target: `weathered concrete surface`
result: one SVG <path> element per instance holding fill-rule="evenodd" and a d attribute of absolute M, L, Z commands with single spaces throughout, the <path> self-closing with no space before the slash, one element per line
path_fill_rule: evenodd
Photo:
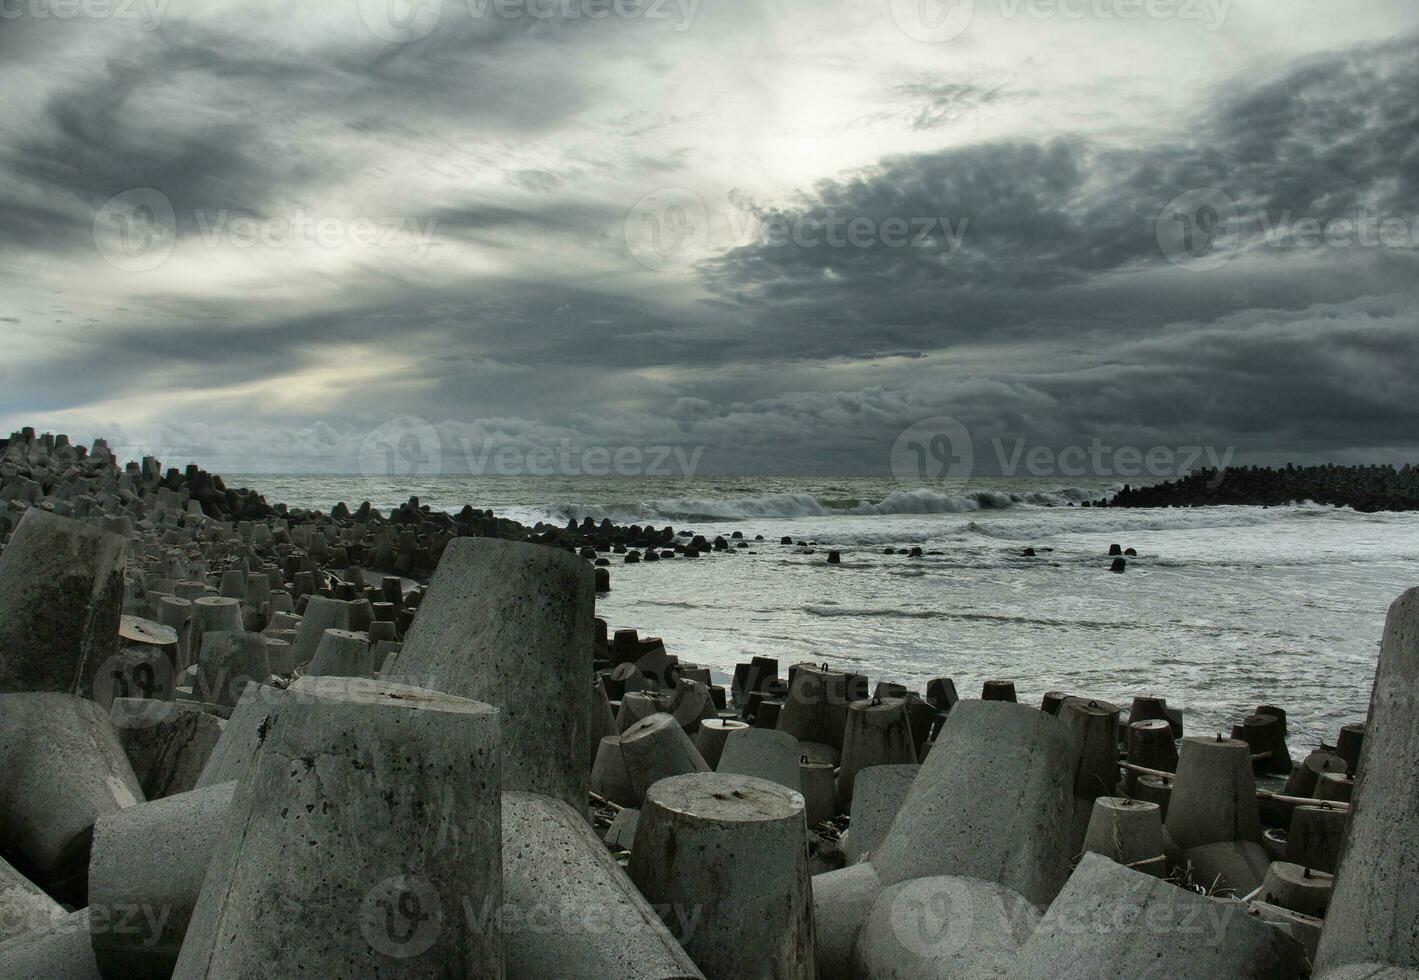
<path fill-rule="evenodd" d="M 708 772 L 709 768 L 694 746 L 689 737 L 671 715 L 661 712 L 652 715 L 637 723 L 619 737 L 618 744 L 624 761 L 626 773 L 635 799 L 635 805 L 639 805 L 654 784 L 665 778 L 682 774 Z"/>
<path fill-rule="evenodd" d="M 1054 716 L 1011 702 L 960 701 L 948 716 L 936 745 L 923 764 L 887 836 L 873 854 L 873 862 L 885 886 L 927 875 L 972 877 L 1003 885 L 1040 906 L 1052 900 L 1069 876 L 1071 853 L 1069 841 L 1077 745 L 1070 730 Z"/>
<path fill-rule="evenodd" d="M 1352 803 L 1349 831 L 1345 836 L 1335 887 L 1318 954 L 1318 973 L 1352 963 L 1373 962 L 1419 970 L 1419 589 L 1409 589 L 1389 607 Z"/>
<path fill-rule="evenodd" d="M 914 764 L 874 766 L 859 772 L 850 813 L 849 828 L 844 845 L 846 861 L 851 865 L 870 854 L 886 836 L 910 789 L 921 767 Z"/>
<path fill-rule="evenodd" d="M 509 980 L 601 980 L 614 977 L 629 980 L 668 980 L 672 978 L 701 978 L 702 974 L 609 853 L 582 816 L 561 801 L 536 794 L 509 792 L 502 796 L 503 899 L 516 927 L 505 933 L 507 974 Z"/>
<path fill-rule="evenodd" d="M 848 706 L 846 725 L 837 780 L 837 797 L 842 806 L 850 806 L 853 798 L 854 780 L 859 772 L 874 766 L 912 764 L 918 763 L 918 755 L 909 723 L 904 700 L 899 697 L 856 701 Z"/>
<path fill-rule="evenodd" d="M 723 773 L 743 775 L 768 780 L 797 792 L 801 788 L 799 767 L 801 755 L 798 741 L 788 732 L 747 727 L 730 733 L 724 744 L 716 770 Z"/>
<path fill-rule="evenodd" d="M 1274 927 L 1249 916 L 1237 906 L 1217 902 L 1091 853 L 1085 856 L 1020 952 L 1012 976 L 1028 980 L 1113 980 L 1120 977 L 1148 977 L 1157 980 L 1195 980 L 1199 978 L 1270 978 L 1288 980 L 1299 976 L 1304 958 L 1301 944 Z"/>
<path fill-rule="evenodd" d="M 503 713 L 502 726 L 509 736 L 503 743 L 505 788 L 551 795 L 586 813 L 587 804 L 586 734 L 590 724 L 590 687 L 594 633 L 594 573 L 585 560 L 556 548 L 488 538 L 460 538 L 449 543 L 388 679 L 411 683 L 490 703 Z"/>
<path fill-rule="evenodd" d="M 37 886 L 31 882 L 2 858 L 0 858 L 0 942 L 22 934 L 41 930 L 67 914 L 62 907 Z"/>
<path fill-rule="evenodd" d="M 23 862 L 23 869 L 52 894 L 82 905 L 92 827 L 97 818 L 143 801 L 142 789 L 102 707 L 91 701 L 63 693 L 0 694 L 0 845 Z"/>
<path fill-rule="evenodd" d="M 123 537 L 31 506 L 21 518 L 0 558 L 0 692 L 41 691 L 90 695 L 95 673 L 118 652 L 127 544 Z"/>
<path fill-rule="evenodd" d="M 344 601 L 323 596 L 310 596 L 292 644 L 292 659 L 296 667 L 301 667 L 313 660 L 326 629 L 350 629 L 352 624 L 350 603 Z"/>
<path fill-rule="evenodd" d="M 1239 740 L 1189 736 L 1181 741 L 1177 777 L 1172 786 L 1165 825 L 1177 844 L 1184 849 L 1223 841 L 1248 840 L 1261 844 L 1262 834 L 1250 748 L 1245 742 Z"/>
<path fill-rule="evenodd" d="M 854 980 L 853 953 L 859 931 L 881 892 L 881 882 L 869 861 L 817 875 L 812 878 L 818 980 Z"/>
<path fill-rule="evenodd" d="M 858 980 L 923 980 L 930 978 L 998 978 L 1011 976 L 1016 954 L 1040 919 L 1040 911 L 1021 896 L 1001 886 L 971 878 L 934 876 L 908 880 L 883 888 L 858 933 L 854 949 L 854 977 Z"/>
<path fill-rule="evenodd" d="M 1084 850 L 1100 854 L 1116 862 L 1158 877 L 1165 877 L 1168 871 L 1160 809 L 1156 804 L 1127 798 L 1101 796 L 1094 801 L 1092 815 L 1083 845 Z"/>
<path fill-rule="evenodd" d="M 150 801 L 185 792 L 194 788 L 227 722 L 189 702 L 165 702 L 132 698 L 119 698 L 114 701 L 109 713 L 114 729 L 139 781 L 145 798 Z"/>
<path fill-rule="evenodd" d="M 97 968 L 90 942 L 90 913 L 87 908 L 65 916 L 42 930 L 15 937 L 0 944 L 0 977 L 17 980 L 104 980 Z"/>
<path fill-rule="evenodd" d="M 267 685 L 250 684 L 243 693 L 212 750 L 194 788 L 203 788 L 241 779 L 247 766 L 254 757 L 264 737 L 264 731 L 269 724 L 269 719 L 279 701 L 286 696 L 286 692 Z"/>
<path fill-rule="evenodd" d="M 815 974 L 813 902 L 807 864 L 807 833 L 802 796 L 775 783 L 749 777 L 706 772 L 673 777 L 656 783 L 645 797 L 629 867 L 630 876 L 650 903 L 698 917 L 693 927 L 680 934 L 684 948 L 709 980 L 740 980 L 744 978 L 812 978 Z"/>
<path fill-rule="evenodd" d="M 366 635 L 349 630 L 327 629 L 323 633 L 315 654 L 306 669 L 306 676 L 374 677 L 374 657 Z"/>
<path fill-rule="evenodd" d="M 484 704 L 408 686 L 348 678 L 314 678 L 300 691 L 291 691 L 275 705 L 263 742 L 238 790 L 193 915 L 174 976 L 186 980 L 264 976 L 503 977 L 502 932 L 481 928 L 465 914 L 465 907 L 501 906 L 501 824 L 497 711 Z"/>
<path fill-rule="evenodd" d="M 234 707 L 248 683 L 266 683 L 271 676 L 267 639 L 260 633 L 234 631 L 209 631 L 204 634 L 198 655 L 194 694 L 200 701 Z"/>
<path fill-rule="evenodd" d="M 172 973 L 211 858 L 223 831 L 237 784 L 227 783 L 132 807 L 100 819 L 95 826 L 90 868 L 91 940 L 99 967 L 106 977 L 166 979 Z"/>

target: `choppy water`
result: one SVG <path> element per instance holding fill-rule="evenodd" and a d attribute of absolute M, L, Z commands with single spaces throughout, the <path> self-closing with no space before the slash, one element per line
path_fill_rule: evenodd
<path fill-rule="evenodd" d="M 663 636 L 674 654 L 725 670 L 752 654 L 830 662 L 915 685 L 934 675 L 953 675 L 963 696 L 977 696 L 982 680 L 1012 678 L 1024 702 L 1053 689 L 1127 702 L 1134 693 L 1156 693 L 1185 708 L 1190 732 L 1222 731 L 1263 701 L 1289 709 L 1295 751 L 1334 737 L 1341 724 L 1364 717 L 1386 607 L 1403 589 L 1419 583 L 1419 513 L 1370 515 L 1320 507 L 1117 510 L 1042 505 L 1101 494 L 1104 483 L 1066 490 L 1040 481 L 975 481 L 966 493 L 908 487 L 883 479 L 702 478 L 692 480 L 440 477 L 414 484 L 335 477 L 246 476 L 238 480 L 289 504 L 328 507 L 339 499 L 388 506 L 416 493 L 431 506 L 455 510 L 468 503 L 522 520 L 592 516 L 769 539 L 733 556 L 613 567 L 613 591 L 597 604 L 611 625 Z M 1109 574 L 1105 551 L 1114 541 L 1140 552 L 1125 575 Z M 883 555 L 883 548 L 915 545 L 942 553 L 917 559 Z M 776 542 L 784 534 L 820 543 L 811 557 Z M 842 565 L 825 564 L 826 547 L 842 550 Z M 1039 558 L 1020 557 L 1025 546 L 1036 547 Z"/>

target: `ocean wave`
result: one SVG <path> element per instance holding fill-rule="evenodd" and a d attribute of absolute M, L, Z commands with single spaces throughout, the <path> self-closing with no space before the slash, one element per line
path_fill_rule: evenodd
<path fill-rule="evenodd" d="M 593 505 L 568 504 L 547 508 L 564 519 L 607 518 L 620 522 L 693 521 L 729 521 L 774 518 L 952 514 L 1021 507 L 1061 507 L 1103 497 L 1104 491 L 1078 488 L 1013 493 L 991 489 L 954 496 L 926 488 L 893 491 L 878 501 L 849 498 L 821 498 L 805 493 L 779 493 L 733 498 L 677 498 Z"/>

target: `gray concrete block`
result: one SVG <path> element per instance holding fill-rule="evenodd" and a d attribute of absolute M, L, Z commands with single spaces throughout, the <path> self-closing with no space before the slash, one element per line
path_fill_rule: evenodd
<path fill-rule="evenodd" d="M 854 980 L 923 980 L 940 977 L 967 978 L 1011 977 L 1017 952 L 1041 918 L 1039 910 L 1021 896 L 1001 886 L 971 878 L 932 876 L 907 880 L 883 888 L 858 933 L 854 949 Z"/>
<path fill-rule="evenodd" d="M 846 860 L 850 866 L 868 856 L 885 838 L 922 766 L 914 765 L 874 766 L 858 773 L 857 786 L 850 813 L 849 830 L 844 845 Z"/>
<path fill-rule="evenodd" d="M 67 914 L 63 908 L 35 884 L 31 882 L 2 858 L 0 858 L 0 943 L 19 935 L 42 930 Z"/>
<path fill-rule="evenodd" d="M 190 923 L 174 975 L 179 980 L 241 978 L 265 976 L 503 977 L 502 930 L 482 928 L 465 910 L 502 906 L 501 827 L 497 712 L 489 706 L 438 692 L 354 678 L 312 678 L 277 702 L 256 757 L 241 782 Z"/>
<path fill-rule="evenodd" d="M 1286 980 L 1300 976 L 1305 954 L 1299 942 L 1279 930 L 1246 914 L 1234 903 L 1217 902 L 1091 853 L 1086 855 L 1021 950 L 1013 975 L 1024 980 L 1115 980 L 1120 977 L 1147 977 L 1159 980 L 1195 980 L 1199 978 L 1265 977 Z"/>
<path fill-rule="evenodd" d="M 555 548 L 487 538 L 459 538 L 448 544 L 389 678 L 491 703 L 503 713 L 503 727 L 511 736 L 503 742 L 505 787 L 559 797 L 584 814 L 587 806 L 586 733 L 590 724 L 590 688 L 594 631 L 594 575 L 587 561 Z"/>
<path fill-rule="evenodd" d="M 90 942 L 90 913 L 87 908 L 65 916 L 44 929 L 18 936 L 0 943 L 0 977 L 17 980 L 104 980 L 98 970 Z"/>
<path fill-rule="evenodd" d="M 774 782 L 794 791 L 800 791 L 800 749 L 798 741 L 791 735 L 783 731 L 747 727 L 730 733 L 725 742 L 716 772 L 749 776 Z"/>
<path fill-rule="evenodd" d="M 813 904 L 807 864 L 807 834 L 802 796 L 780 785 L 751 777 L 704 772 L 672 777 L 654 784 L 645 799 L 629 866 L 630 876 L 650 903 L 694 917 L 694 923 L 676 934 L 687 952 L 709 980 L 735 980 L 758 977 L 811 978 L 815 972 Z"/>
<path fill-rule="evenodd" d="M 703 975 L 608 852 L 581 815 L 561 801 L 535 794 L 508 792 L 502 796 L 503 896 L 514 928 L 505 932 L 507 975 L 510 980 L 600 980 L 613 977 L 628 980 L 665 980 Z"/>
<path fill-rule="evenodd" d="M 142 804 L 102 818 L 96 823 L 89 871 L 92 941 L 96 959 L 104 976 L 129 980 L 164 980 L 171 975 L 211 858 L 224 829 L 237 784 L 227 783 Z"/>
<path fill-rule="evenodd" d="M 858 934 L 881 891 L 881 882 L 869 861 L 813 876 L 812 885 L 816 941 L 815 950 L 818 980 L 854 980 L 853 954 Z"/>
<path fill-rule="evenodd" d="M 924 875 L 972 877 L 1006 886 L 1039 906 L 1048 903 L 1068 879 L 1072 853 L 1069 842 L 1077 745 L 1071 731 L 1054 716 L 1011 702 L 960 701 L 948 716 L 937 743 L 921 768 L 895 821 L 872 860 L 885 886 Z"/>
<path fill-rule="evenodd" d="M 23 514 L 0 558 L 0 692 L 46 691 L 89 695 L 96 672 L 118 652 L 127 544 L 123 537 L 32 507 Z"/>
<path fill-rule="evenodd" d="M 65 694 L 24 693 L 0 695 L 0 845 L 23 861 L 24 870 L 53 895 L 81 905 L 86 883 L 89 846 L 94 822 L 101 817 L 143 801 L 142 790 L 105 711 L 94 702 Z"/>
<path fill-rule="evenodd" d="M 226 725 L 225 721 L 191 702 L 167 702 L 130 698 L 119 698 L 114 701 L 110 711 L 110 719 L 147 800 L 156 800 L 193 789 Z"/>
<path fill-rule="evenodd" d="M 1332 899 L 1318 954 L 1318 973 L 1352 963 L 1372 962 L 1419 970 L 1419 808 L 1415 802 L 1419 797 L 1419 589 L 1409 589 L 1391 605 L 1386 622 L 1359 765 L 1349 829 L 1343 845 Z"/>

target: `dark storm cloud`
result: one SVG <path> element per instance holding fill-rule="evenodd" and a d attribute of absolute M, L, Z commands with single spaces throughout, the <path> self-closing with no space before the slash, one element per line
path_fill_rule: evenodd
<path fill-rule="evenodd" d="M 1219 187 L 1235 201 L 1249 241 L 1288 213 L 1325 220 L 1362 208 L 1412 223 L 1419 214 L 1419 60 L 1413 40 L 1314 60 L 1251 91 L 1224 98 L 1199 118 L 1192 141 L 1123 151 L 1064 137 L 1040 144 L 991 144 L 890 159 L 851 178 L 824 182 L 812 190 L 808 207 L 792 211 L 760 209 L 761 228 L 866 217 L 877 229 L 890 219 L 935 220 L 962 231 L 958 253 L 943 236 L 923 239 L 917 247 L 889 247 L 868 236 L 865 247 L 794 246 L 759 240 L 709 263 L 705 273 L 716 293 L 801 320 L 842 319 L 845 311 L 870 310 L 861 317 L 908 329 L 924 319 L 950 336 L 954 331 L 942 301 L 978 306 L 980 290 L 1000 298 L 1002 319 L 1018 322 L 1012 292 L 1034 293 L 1095 284 L 1108 273 L 1168 268 L 1154 229 L 1160 210 L 1177 195 L 1199 188 Z M 1293 304 L 1344 299 L 1332 278 L 1292 274 Z M 1153 308 L 1145 299 L 1129 314 L 1155 320 L 1178 312 Z M 1402 264 L 1413 256 L 1376 249 L 1368 259 Z M 1191 283 L 1201 295 L 1227 276 Z M 1254 281 L 1262 283 L 1279 272 L 1266 269 Z"/>

